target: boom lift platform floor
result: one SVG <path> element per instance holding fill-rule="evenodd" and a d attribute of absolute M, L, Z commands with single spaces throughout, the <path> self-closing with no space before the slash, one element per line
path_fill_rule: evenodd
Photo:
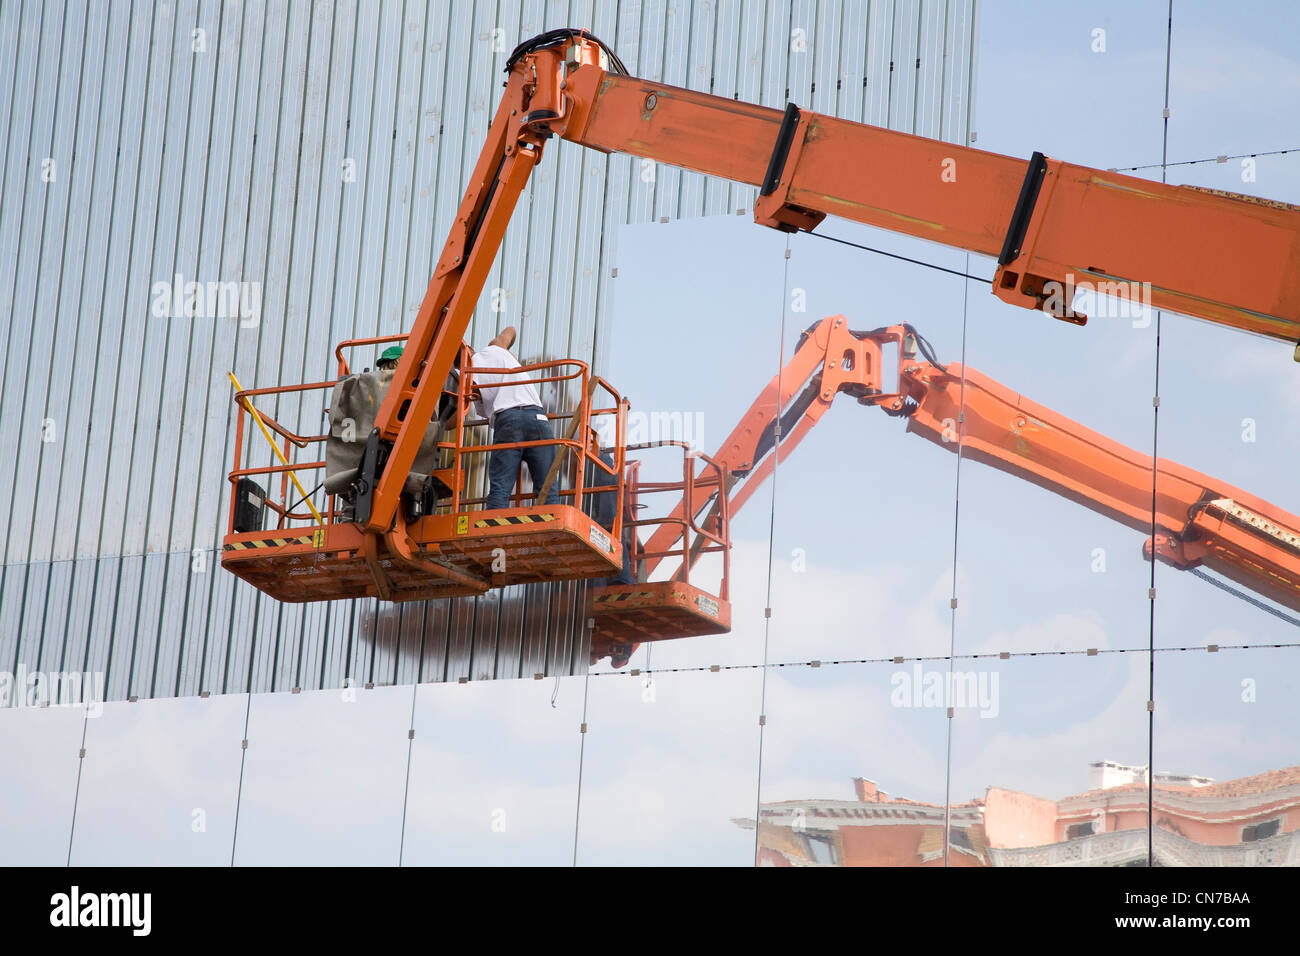
<path fill-rule="evenodd" d="M 622 552 L 604 529 L 581 511 L 566 504 L 469 513 L 425 516 L 408 527 L 416 561 L 381 550 L 377 560 L 390 586 L 389 600 L 404 601 L 475 595 L 494 587 L 554 580 L 610 576 L 621 568 Z M 222 557 L 223 567 L 282 602 L 299 602 L 381 596 L 363 549 L 363 536 L 355 524 L 345 522 L 313 527 L 234 534 L 227 536 Z M 431 574 L 430 563 L 445 567 L 455 576 L 442 578 Z"/>
<path fill-rule="evenodd" d="M 730 631 L 731 603 L 688 583 L 676 581 L 666 581 L 627 585 L 615 585 L 602 588 L 594 595 L 591 605 L 597 633 L 603 641 L 636 644 L 660 639 L 723 634 Z"/>

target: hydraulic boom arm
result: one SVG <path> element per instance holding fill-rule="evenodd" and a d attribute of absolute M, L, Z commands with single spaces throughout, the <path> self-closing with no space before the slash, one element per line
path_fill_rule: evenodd
<path fill-rule="evenodd" d="M 1082 323 L 1070 307 L 1077 284 L 1087 281 L 1106 293 L 1149 298 L 1148 304 L 1292 342 L 1300 338 L 1300 207 L 1187 187 L 1174 187 L 1061 162 L 1038 154 L 1026 161 L 789 108 L 783 112 L 629 76 L 614 54 L 584 31 L 560 29 L 521 44 L 510 57 L 501 103 L 370 437 L 358 484 L 356 518 L 372 539 L 386 535 L 390 549 L 406 550 L 399 496 L 513 210 L 548 139 L 555 135 L 600 151 L 629 153 L 760 187 L 755 221 L 782 230 L 811 229 L 829 214 L 998 258 L 992 291 L 1007 301 Z"/>
<path fill-rule="evenodd" d="M 1152 459 L 1016 393 L 975 370 L 958 364 L 940 365 L 924 340 L 905 324 L 867 332 L 850 331 L 844 316 L 831 316 L 805 331 L 791 359 L 760 395 L 714 456 L 739 483 L 728 500 L 732 513 L 750 497 L 779 460 L 788 456 L 841 392 L 907 421 L 907 429 L 943 447 L 1034 483 L 1149 536 L 1152 531 Z M 1162 457 L 1156 462 L 1155 535 L 1145 543 L 1145 553 L 1182 569 L 1204 566 L 1287 607 L 1300 611 L 1300 518 L 1247 492 Z M 888 346 L 898 346 L 897 391 L 884 392 L 883 359 Z M 667 552 L 677 527 L 665 523 L 645 545 L 646 552 Z M 961 421 L 960 446 L 954 423 Z"/>

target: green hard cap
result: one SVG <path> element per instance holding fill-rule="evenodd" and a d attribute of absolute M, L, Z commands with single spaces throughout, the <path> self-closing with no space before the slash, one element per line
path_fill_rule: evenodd
<path fill-rule="evenodd" d="M 379 357 L 379 361 L 397 361 L 403 353 L 403 347 L 399 345 L 393 345 L 386 349 Z"/>

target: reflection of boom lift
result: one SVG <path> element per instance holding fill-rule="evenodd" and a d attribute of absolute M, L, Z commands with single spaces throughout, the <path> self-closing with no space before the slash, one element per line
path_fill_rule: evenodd
<path fill-rule="evenodd" d="M 579 362 L 550 362 L 531 367 L 541 381 L 571 381 L 581 392 L 567 431 L 557 442 L 579 476 L 557 507 L 528 506 L 517 494 L 509 508 L 487 514 L 474 509 L 465 484 L 468 457 L 485 449 L 465 446 L 463 429 L 439 447 L 453 460 L 437 483 L 414 481 L 414 466 L 438 413 L 464 336 L 512 213 L 549 139 L 556 136 L 599 151 L 628 153 L 759 187 L 754 220 L 782 231 L 811 230 L 828 214 L 998 258 L 992 291 L 1006 301 L 1082 324 L 1070 307 L 1077 282 L 1131 296 L 1149 292 L 1149 305 L 1291 342 L 1300 337 L 1300 209 L 1281 203 L 1187 187 L 1176 187 L 1065 163 L 1036 154 L 1026 161 L 789 108 L 783 112 L 629 76 L 617 57 L 586 31 L 557 30 L 526 41 L 512 53 L 497 113 L 391 381 L 373 423 L 359 423 L 364 450 L 344 489 L 332 488 L 324 522 L 295 511 L 288 501 L 288 474 L 325 467 L 321 461 L 254 468 L 243 462 L 244 413 L 255 396 L 272 395 L 293 405 L 306 390 L 329 387 L 333 382 L 241 391 L 230 524 L 224 541 L 223 566 L 280 600 L 301 601 L 375 596 L 394 601 L 481 593 L 499 584 L 605 576 L 623 563 L 621 514 L 604 530 L 581 510 L 587 473 L 621 499 L 625 492 L 623 440 L 617 435 L 613 468 L 590 441 L 594 389 L 605 388 L 621 426 L 627 404 Z M 328 437 L 296 435 L 264 413 L 267 426 L 282 437 L 286 454 Z M 279 476 L 284 501 L 271 503 L 253 475 Z M 690 546 L 724 548 L 721 535 L 701 523 Z M 263 528 L 268 505 L 281 516 L 273 530 Z M 870 339 L 862 339 L 861 357 L 875 356 Z M 1207 522 L 1223 510 L 1206 504 Z"/>
<path fill-rule="evenodd" d="M 1152 459 L 1031 401 L 968 367 L 939 364 L 928 344 L 907 324 L 862 333 L 849 330 L 843 315 L 820 320 L 803 334 L 792 357 L 757 399 L 694 481 L 694 496 L 679 503 L 643 546 L 645 577 L 667 556 L 681 557 L 669 580 L 685 579 L 702 550 L 678 543 L 682 528 L 698 525 L 727 541 L 727 515 L 734 514 L 827 411 L 838 393 L 907 420 L 907 429 L 951 450 L 961 454 L 1025 479 L 1150 536 L 1152 529 Z M 1157 461 L 1154 534 L 1143 552 L 1182 570 L 1203 566 L 1285 606 L 1300 610 L 1300 518 L 1248 493 L 1164 458 Z M 591 655 L 624 663 L 638 642 L 720 632 L 685 620 L 670 628 L 657 614 L 652 594 L 646 593 L 643 611 L 634 596 L 646 585 L 601 588 L 592 601 L 597 627 Z M 896 379 L 887 387 L 885 368 L 886 349 L 897 353 Z M 720 601 L 726 613 L 727 570 L 724 566 Z M 719 474 L 727 476 L 726 493 L 719 495 Z"/>

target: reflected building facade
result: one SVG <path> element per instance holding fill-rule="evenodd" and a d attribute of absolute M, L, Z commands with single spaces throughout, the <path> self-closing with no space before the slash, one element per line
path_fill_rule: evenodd
<path fill-rule="evenodd" d="M 950 832 L 948 866 L 1146 866 L 1148 862 L 1148 790 L 1146 769 L 1104 761 L 1091 765 L 1094 788 L 1056 800 L 991 786 L 983 798 L 945 806 L 890 796 L 869 779 L 854 778 L 856 801 L 812 800 L 763 804 L 760 813 L 758 864 L 773 866 L 944 866 L 944 827 Z M 1160 866 L 1300 866 L 1300 765 L 1219 783 L 1205 776 L 1156 773 L 1151 797 L 1155 815 L 1154 864 Z M 734 821 L 752 831 L 753 820 Z"/>

